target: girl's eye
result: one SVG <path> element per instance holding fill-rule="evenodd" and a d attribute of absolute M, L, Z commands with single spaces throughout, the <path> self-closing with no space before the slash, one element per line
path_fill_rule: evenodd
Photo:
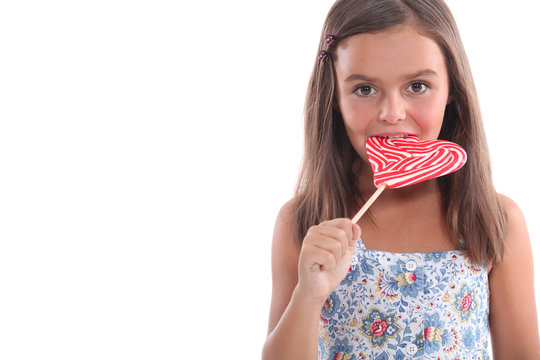
<path fill-rule="evenodd" d="M 370 85 L 360 85 L 355 91 L 358 95 L 363 96 L 369 96 L 374 94 L 375 93 L 375 89 Z"/>
<path fill-rule="evenodd" d="M 421 94 L 428 90 L 428 88 L 429 88 L 427 84 L 423 82 L 413 82 L 408 86 L 407 90 L 415 94 Z"/>

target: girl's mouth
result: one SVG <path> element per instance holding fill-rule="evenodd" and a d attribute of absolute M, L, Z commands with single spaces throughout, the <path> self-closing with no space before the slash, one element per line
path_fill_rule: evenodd
<path fill-rule="evenodd" d="M 382 133 L 373 135 L 373 136 L 391 139 L 399 139 L 404 138 L 410 136 L 414 136 L 414 135 L 407 133 L 395 132 L 393 133 Z"/>

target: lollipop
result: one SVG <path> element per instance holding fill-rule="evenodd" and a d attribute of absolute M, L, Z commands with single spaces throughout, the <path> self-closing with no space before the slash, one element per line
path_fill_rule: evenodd
<path fill-rule="evenodd" d="M 355 224 L 386 187 L 391 188 L 397 188 L 411 185 L 451 173 L 459 169 L 465 164 L 467 157 L 465 150 L 456 144 L 448 141 L 438 140 L 419 141 L 417 136 L 410 136 L 403 138 L 373 137 L 367 138 L 366 147 L 369 161 L 374 174 L 374 182 L 377 190 L 351 221 Z"/>

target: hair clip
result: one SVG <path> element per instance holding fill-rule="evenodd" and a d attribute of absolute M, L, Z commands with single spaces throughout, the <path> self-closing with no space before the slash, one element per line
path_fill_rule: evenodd
<path fill-rule="evenodd" d="M 330 59 L 330 54 L 327 52 L 323 50 L 320 50 L 318 54 L 319 60 L 320 60 L 324 63 L 328 62 Z"/>
<path fill-rule="evenodd" d="M 327 44 L 329 47 L 333 45 L 334 44 L 336 40 L 334 36 L 330 34 L 328 34 L 325 36 L 325 40 Z"/>

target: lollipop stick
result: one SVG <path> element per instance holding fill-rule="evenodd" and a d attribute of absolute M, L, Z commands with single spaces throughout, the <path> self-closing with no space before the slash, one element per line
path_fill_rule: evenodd
<path fill-rule="evenodd" d="M 375 192 L 362 207 L 358 212 L 352 219 L 352 223 L 357 223 L 358 221 L 378 197 L 385 189 L 387 185 L 388 184 L 384 183 L 379 186 Z"/>

